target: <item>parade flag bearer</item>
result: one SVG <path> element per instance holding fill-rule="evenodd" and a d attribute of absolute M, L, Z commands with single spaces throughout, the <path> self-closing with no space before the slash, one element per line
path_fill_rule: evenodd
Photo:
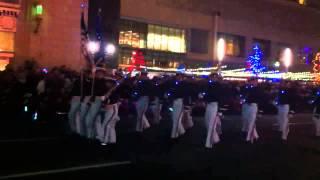
<path fill-rule="evenodd" d="M 91 87 L 93 88 L 91 94 L 90 102 L 90 106 L 87 114 L 85 119 L 86 125 L 86 135 L 88 139 L 92 139 L 96 138 L 96 121 L 100 118 L 99 114 L 101 109 L 102 103 L 103 102 L 105 97 L 104 96 L 107 91 L 106 80 L 104 79 L 106 72 L 106 70 L 102 68 L 97 68 L 95 73 L 93 86 Z"/>
<path fill-rule="evenodd" d="M 115 81 L 111 76 L 107 77 L 105 77 L 106 81 L 107 89 L 108 89 L 104 97 L 104 99 L 102 107 L 102 117 L 101 121 L 97 121 L 97 138 L 101 143 L 101 145 L 105 145 L 112 144 L 116 143 L 117 138 L 116 136 L 116 132 L 115 128 L 117 123 L 120 119 L 118 114 L 120 103 L 120 96 L 119 89 L 121 86 L 121 80 Z"/>

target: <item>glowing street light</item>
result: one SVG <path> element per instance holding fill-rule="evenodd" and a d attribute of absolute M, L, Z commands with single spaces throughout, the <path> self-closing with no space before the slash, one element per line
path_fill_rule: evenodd
<path fill-rule="evenodd" d="M 280 62 L 278 61 L 277 60 L 274 64 L 275 67 L 278 68 L 281 66 Z"/>
<path fill-rule="evenodd" d="M 116 49 L 115 45 L 111 44 L 107 44 L 105 50 L 106 55 L 111 56 L 115 54 L 116 50 Z"/>
<path fill-rule="evenodd" d="M 100 48 L 100 44 L 98 42 L 90 41 L 89 43 L 88 41 L 87 48 L 89 53 L 94 55 L 94 54 L 98 52 Z"/>
<path fill-rule="evenodd" d="M 217 46 L 217 57 L 220 64 L 223 60 L 225 56 L 225 50 L 226 52 L 225 48 L 226 44 L 224 39 L 222 38 L 221 37 L 218 41 Z"/>
<path fill-rule="evenodd" d="M 287 72 L 288 72 L 288 70 L 292 63 L 293 55 L 292 50 L 290 48 L 286 48 L 283 53 L 282 60 Z"/>

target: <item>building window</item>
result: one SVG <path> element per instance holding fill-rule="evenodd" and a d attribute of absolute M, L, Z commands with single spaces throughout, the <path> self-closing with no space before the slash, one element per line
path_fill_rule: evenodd
<path fill-rule="evenodd" d="M 8 64 L 9 64 L 10 60 L 10 59 L 14 57 L 14 38 L 15 34 L 12 32 L 4 32 L 0 31 L 0 67 L 0 71 L 6 70 L 5 69 Z"/>
<path fill-rule="evenodd" d="M 209 35 L 209 31 L 202 30 L 198 29 L 191 29 L 190 34 L 190 52 L 196 53 L 207 54 L 208 52 L 208 45 Z"/>
<path fill-rule="evenodd" d="M 185 57 L 184 54 L 180 54 L 163 52 L 157 51 L 147 50 L 143 50 L 143 54 L 145 62 L 145 65 L 151 67 L 171 68 L 177 68 L 181 63 Z M 120 66 L 125 67 L 129 67 L 127 66 L 133 65 L 132 58 L 132 53 L 134 50 L 127 48 L 122 48 L 120 51 L 119 62 Z"/>
<path fill-rule="evenodd" d="M 12 52 L 13 54 L 14 50 L 14 33 L 12 32 L 1 32 L 0 30 L 0 52 Z"/>
<path fill-rule="evenodd" d="M 122 46 L 125 46 L 135 48 L 146 48 L 146 41 L 147 29 L 147 25 L 142 23 L 134 22 L 132 21 L 122 20 L 120 24 L 119 44 Z"/>
<path fill-rule="evenodd" d="M 306 0 L 298 0 L 298 3 L 301 5 L 306 5 Z"/>
<path fill-rule="evenodd" d="M 121 50 L 119 58 L 119 64 L 124 65 L 128 65 L 132 64 L 131 61 L 132 55 L 132 51 L 126 50 Z"/>
<path fill-rule="evenodd" d="M 127 47 L 155 50 L 160 51 L 164 51 L 178 53 L 186 53 L 186 34 L 185 30 L 181 29 L 173 28 L 157 25 L 148 24 L 127 20 L 121 20 L 120 24 L 119 41 L 120 46 Z"/>
<path fill-rule="evenodd" d="M 161 52 L 150 51 L 146 51 L 145 53 L 146 65 L 149 66 L 165 68 L 177 68 L 182 61 L 182 60 L 184 57 L 183 55 L 171 53 Z"/>
<path fill-rule="evenodd" d="M 253 43 L 254 45 L 256 44 L 260 46 L 262 51 L 264 55 L 264 57 L 269 58 L 271 54 L 271 41 L 267 40 L 259 39 L 253 39 Z"/>
<path fill-rule="evenodd" d="M 172 28 L 156 25 L 148 25 L 147 46 L 148 49 L 161 51 L 165 51 L 177 53 L 186 53 L 186 39 L 185 30 L 180 29 Z"/>
<path fill-rule="evenodd" d="M 219 33 L 218 35 L 218 39 L 222 38 L 225 40 L 226 44 L 226 54 L 227 56 L 240 57 L 244 57 L 245 51 L 245 37 L 236 35 L 229 34 L 223 33 Z"/>

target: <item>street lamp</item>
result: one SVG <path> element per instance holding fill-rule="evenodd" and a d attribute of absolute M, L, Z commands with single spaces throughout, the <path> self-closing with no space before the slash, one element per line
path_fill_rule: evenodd
<path fill-rule="evenodd" d="M 286 72 L 288 72 L 288 70 L 292 63 L 293 55 L 292 50 L 290 48 L 286 48 L 283 53 L 282 60 L 284 65 L 286 69 Z"/>
<path fill-rule="evenodd" d="M 35 34 L 37 34 L 39 30 L 42 23 L 44 10 L 43 6 L 40 2 L 36 2 L 36 4 L 35 2 L 32 8 L 32 14 L 34 17 L 34 18 L 36 25 L 34 31 Z"/>
<path fill-rule="evenodd" d="M 105 52 L 107 56 L 113 56 L 115 54 L 116 50 L 116 48 L 114 44 L 107 44 L 105 48 Z"/>
<path fill-rule="evenodd" d="M 99 43 L 94 41 L 90 41 L 89 43 L 88 41 L 87 48 L 89 53 L 93 55 L 97 53 L 98 52 L 100 48 L 100 44 Z"/>
<path fill-rule="evenodd" d="M 217 46 L 217 57 L 220 64 L 223 60 L 225 56 L 225 48 L 226 44 L 224 39 L 222 38 L 221 37 L 218 41 Z"/>
<path fill-rule="evenodd" d="M 218 63 L 218 73 L 220 73 L 221 69 L 221 65 L 223 60 L 225 56 L 226 50 L 226 44 L 224 39 L 222 38 L 220 38 L 217 43 L 217 58 L 219 62 Z"/>

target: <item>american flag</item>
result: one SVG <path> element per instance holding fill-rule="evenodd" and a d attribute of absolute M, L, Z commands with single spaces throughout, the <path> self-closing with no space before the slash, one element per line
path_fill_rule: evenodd
<path fill-rule="evenodd" d="M 82 9 L 81 16 L 81 20 L 80 24 L 81 30 L 81 50 L 83 55 L 86 61 L 90 62 L 90 59 L 89 54 L 87 48 L 87 44 L 89 41 L 89 37 L 87 27 L 84 16 L 84 12 Z"/>

